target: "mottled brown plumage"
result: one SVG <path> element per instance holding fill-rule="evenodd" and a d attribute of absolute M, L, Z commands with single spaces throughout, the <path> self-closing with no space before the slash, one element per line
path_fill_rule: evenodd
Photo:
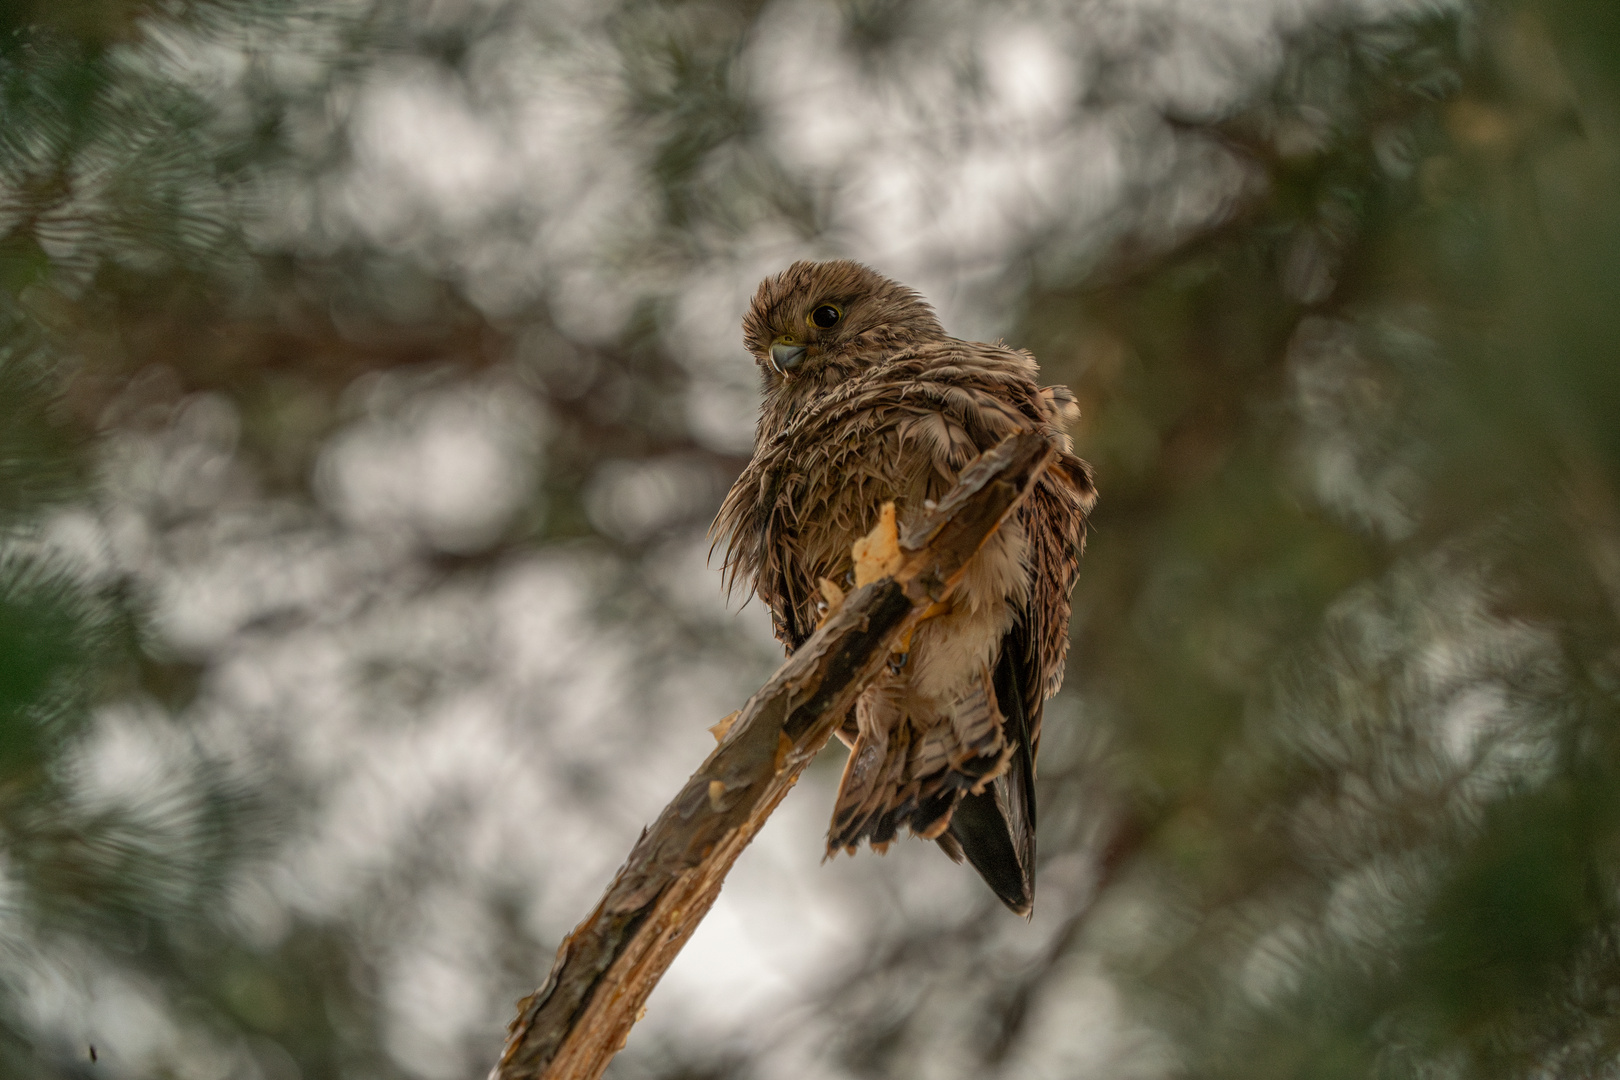
<path fill-rule="evenodd" d="M 1026 351 L 950 338 L 921 296 L 857 263 L 799 262 L 761 284 L 743 325 L 746 344 L 761 365 L 765 392 L 753 459 L 731 489 L 715 522 L 717 543 L 724 542 L 728 585 L 745 578 L 771 610 L 778 637 L 793 651 L 813 632 L 829 601 L 852 582 L 851 544 L 872 529 L 886 500 L 895 502 L 902 524 L 950 489 L 965 463 L 1015 430 L 1038 430 L 1059 453 L 1024 505 L 979 551 L 950 600 L 916 629 L 906 654 L 893 656 L 887 673 L 864 693 L 840 734 L 851 746 L 829 834 L 829 853 L 854 849 L 864 839 L 881 852 L 902 827 L 938 842 L 954 858 L 967 857 L 1009 907 L 1026 914 L 1032 903 L 1035 812 L 1032 781 L 1043 701 L 1061 684 L 1067 649 L 1070 595 L 1094 490 L 1089 467 L 1074 455 L 1063 425 L 1077 413 L 1066 387 L 1038 387 L 1036 362 Z"/>

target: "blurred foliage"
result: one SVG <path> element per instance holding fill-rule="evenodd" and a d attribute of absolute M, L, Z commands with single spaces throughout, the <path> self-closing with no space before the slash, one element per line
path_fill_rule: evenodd
<path fill-rule="evenodd" d="M 1071 673 L 1048 721 L 1041 775 L 1044 922 L 1010 931 L 992 907 L 872 926 L 848 967 L 802 991 L 819 1069 L 850 1076 L 1504 1077 L 1609 1075 L 1620 1053 L 1620 304 L 1620 10 L 1605 0 L 1504 2 L 1375 18 L 1329 3 L 1283 36 L 1277 69 L 1231 104 L 1202 110 L 1147 97 L 1131 74 L 1176 16 L 1146 6 L 1141 35 L 1099 39 L 1096 68 L 1069 120 L 1148 109 L 1194 171 L 1218 158 L 1240 179 L 1202 216 L 1177 207 L 1186 174 L 1145 182 L 1122 202 L 1115 232 L 1012 239 L 985 288 L 1008 314 L 1004 334 L 1077 392 L 1086 418 L 1077 438 L 1104 492 L 1077 597 Z M 663 584 L 669 547 L 702 529 L 742 456 L 692 419 L 705 385 L 681 350 L 683 279 L 763 231 L 813 250 L 839 250 L 838 193 L 792 157 L 805 132 L 779 132 L 744 64 L 784 5 L 622 2 L 592 15 L 500 5 L 106 3 L 8 5 L 0 14 L 0 964 L 0 1075 L 305 1077 L 482 1075 L 504 1014 L 483 1017 L 460 1046 L 429 1062 L 401 1049 L 385 943 L 425 931 L 404 896 L 436 896 L 459 872 L 426 854 L 470 812 L 450 799 L 410 819 L 423 853 L 360 892 L 350 924 L 287 906 L 257 929 L 236 910 L 271 850 L 323 813 L 320 787 L 273 738 L 222 747 L 204 713 L 242 642 L 315 617 L 272 599 L 219 647 L 177 645 L 158 622 L 158 577 L 65 542 L 89 520 L 114 537 L 138 503 L 154 546 L 197 565 L 236 528 L 321 566 L 291 521 L 347 537 L 335 446 L 381 415 L 407 431 L 430 431 L 438 413 L 409 403 L 465 387 L 489 431 L 541 419 L 515 509 L 471 540 L 425 525 L 415 562 L 362 551 L 385 567 L 346 610 L 479 587 L 534 550 L 580 556 L 593 619 L 636 641 L 647 681 L 705 662 L 745 675 L 764 661 Z M 400 235 L 334 226 L 325 196 L 362 155 L 365 79 L 399 65 L 493 112 L 481 65 L 528 32 L 545 66 L 580 63 L 621 88 L 611 127 L 639 147 L 632 171 L 653 198 L 598 259 L 641 290 L 608 332 L 584 324 L 567 268 L 510 303 L 488 300 L 466 255 L 554 225 L 505 210 Z M 476 904 L 501 946 L 481 961 L 495 1009 L 541 979 L 555 936 L 537 932 L 524 882 L 477 887 Z M 778 1029 L 750 1044 L 632 1043 L 617 1076 L 767 1076 L 808 1051 Z M 919 4 L 857 3 L 827 9 L 862 72 L 906 72 L 933 48 Z M 439 692 L 477 682 L 485 646 L 416 664 L 366 656 L 359 696 L 403 729 Z M 77 978 L 85 1007 L 147 1018 L 147 1056 L 93 1061 L 73 1006 L 29 997 Z M 587 762 L 565 777 L 581 806 L 612 809 L 612 781 Z M 175 482 L 139 455 L 160 443 L 195 469 Z M 986 93 L 978 72 L 961 70 L 960 102 Z"/>

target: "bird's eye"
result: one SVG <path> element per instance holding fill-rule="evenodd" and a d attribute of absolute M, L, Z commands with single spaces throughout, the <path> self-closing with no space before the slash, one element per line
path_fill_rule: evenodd
<path fill-rule="evenodd" d="M 843 315 L 841 309 L 831 304 L 822 304 L 812 310 L 808 317 L 808 321 L 814 326 L 821 329 L 828 329 L 838 324 Z"/>

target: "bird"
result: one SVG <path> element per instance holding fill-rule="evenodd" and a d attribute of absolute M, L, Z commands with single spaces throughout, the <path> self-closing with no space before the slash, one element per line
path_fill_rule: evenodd
<path fill-rule="evenodd" d="M 1069 641 L 1071 595 L 1096 493 L 1091 466 L 1076 456 L 1067 429 L 1080 412 L 1067 386 L 1039 386 L 1037 362 L 1027 350 L 951 338 L 921 294 L 856 261 L 798 261 L 761 283 L 742 322 L 744 340 L 762 375 L 762 401 L 751 459 L 728 492 L 712 526 L 713 551 L 723 546 L 726 589 L 743 582 L 769 607 L 776 636 L 791 656 L 855 581 L 851 545 L 878 525 L 889 503 L 902 526 L 915 521 L 950 490 L 966 464 L 1013 432 L 1035 431 L 1047 438 L 1055 454 L 1026 499 L 970 560 L 956 589 L 932 609 L 861 694 L 836 733 L 849 749 L 828 832 L 827 855 L 856 852 L 862 840 L 882 854 L 902 829 L 938 844 L 953 861 L 967 860 L 1009 910 L 1029 917 L 1034 899 L 1036 805 L 1033 780 L 1044 703 L 1062 684 Z"/>

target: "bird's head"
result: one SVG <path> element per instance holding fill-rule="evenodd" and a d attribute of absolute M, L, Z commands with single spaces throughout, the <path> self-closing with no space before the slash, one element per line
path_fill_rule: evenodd
<path fill-rule="evenodd" d="M 852 260 L 800 261 L 761 283 L 743 323 L 745 343 L 760 365 L 769 391 L 791 384 L 825 385 L 856 373 L 896 349 L 945 336 L 933 309 L 915 292 Z"/>

